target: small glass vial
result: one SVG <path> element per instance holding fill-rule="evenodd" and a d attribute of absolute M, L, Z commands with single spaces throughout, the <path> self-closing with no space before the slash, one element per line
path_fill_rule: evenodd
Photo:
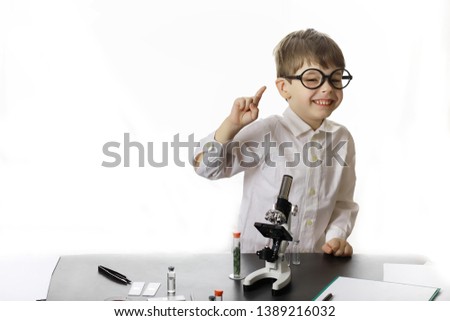
<path fill-rule="evenodd" d="M 295 240 L 297 241 L 294 241 L 290 255 L 291 257 L 291 263 L 295 265 L 300 265 L 300 254 L 301 252 L 299 240 Z"/>
<path fill-rule="evenodd" d="M 215 301 L 223 301 L 223 290 L 216 290 L 214 291 Z"/>
<path fill-rule="evenodd" d="M 230 278 L 236 280 L 240 280 L 244 278 L 241 275 L 241 256 L 240 237 L 241 233 L 239 232 L 234 232 L 233 235 L 232 255 L 233 257 L 233 273 L 229 276 Z"/>
<path fill-rule="evenodd" d="M 167 294 L 170 296 L 175 295 L 176 289 L 176 276 L 173 265 L 168 267 L 167 278 Z"/>

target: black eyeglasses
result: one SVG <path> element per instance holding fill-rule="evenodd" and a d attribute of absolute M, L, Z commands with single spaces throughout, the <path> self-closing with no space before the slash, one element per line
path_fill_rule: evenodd
<path fill-rule="evenodd" d="M 353 77 L 346 69 L 338 69 L 334 70 L 330 75 L 326 75 L 320 70 L 315 68 L 311 68 L 304 71 L 299 75 L 291 76 L 285 76 L 281 78 L 294 79 L 300 80 L 304 87 L 311 89 L 316 89 L 322 86 L 325 81 L 327 80 L 333 88 L 340 90 L 348 86 Z"/>

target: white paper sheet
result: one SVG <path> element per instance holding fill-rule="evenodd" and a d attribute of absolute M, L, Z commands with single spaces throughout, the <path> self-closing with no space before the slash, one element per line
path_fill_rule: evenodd
<path fill-rule="evenodd" d="M 332 296 L 332 300 L 341 301 L 427 301 L 434 297 L 438 289 L 435 287 L 429 287 L 396 283 L 344 277 L 337 277 L 316 299 L 316 301 L 320 301 L 331 292 Z"/>
<path fill-rule="evenodd" d="M 0 287 L 0 301 L 30 301 L 46 299 L 49 283 L 54 269 L 58 261 L 59 257 L 55 256 L 47 257 L 36 257 L 31 256 L 27 257 L 0 257 L 0 275 L 2 275 L 2 284 Z"/>
<path fill-rule="evenodd" d="M 435 300 L 450 300 L 450 286 L 448 278 L 446 280 L 443 268 L 430 264 L 423 265 L 401 264 L 392 264 L 384 263 L 384 270 L 383 279 L 384 281 L 427 286 L 437 287 L 441 288 L 440 292 Z"/>

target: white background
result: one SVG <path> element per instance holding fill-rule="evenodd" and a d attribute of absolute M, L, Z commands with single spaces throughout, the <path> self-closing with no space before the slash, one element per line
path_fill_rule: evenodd
<path fill-rule="evenodd" d="M 123 144 L 124 133 L 129 133 L 133 141 L 154 143 L 155 159 L 160 160 L 163 142 L 171 142 L 177 133 L 184 142 L 191 133 L 198 140 L 215 129 L 227 115 L 235 97 L 253 95 L 262 84 L 269 86 L 260 105 L 260 118 L 282 113 L 286 105 L 274 87 L 275 69 L 272 51 L 280 39 L 292 31 L 311 27 L 328 34 L 341 46 L 354 79 L 345 92 L 344 101 L 331 119 L 346 125 L 356 140 L 358 181 L 355 198 L 361 207 L 354 232 L 350 238 L 356 253 L 421 254 L 438 261 L 447 259 L 448 254 L 450 126 L 450 4 L 446 1 L 207 1 L 181 1 L 1 1 L 0 13 L 0 256 L 38 256 L 88 253 L 223 252 L 229 250 L 231 235 L 236 226 L 242 186 L 242 176 L 214 182 L 198 177 L 188 163 L 187 150 L 181 154 L 186 167 L 176 166 L 169 148 L 169 166 L 163 168 L 139 167 L 136 152 L 130 167 L 104 168 L 101 162 L 113 160 L 103 155 L 102 146 L 111 140 Z"/>

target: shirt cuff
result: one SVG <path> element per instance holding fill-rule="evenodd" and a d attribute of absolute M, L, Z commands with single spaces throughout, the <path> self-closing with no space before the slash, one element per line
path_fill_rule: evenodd
<path fill-rule="evenodd" d="M 196 167 L 195 171 L 200 175 L 208 178 L 212 178 L 218 175 L 223 164 L 223 155 L 224 145 L 214 139 L 215 133 L 214 131 L 207 136 L 200 140 L 200 145 L 196 149 L 194 155 L 194 160 L 196 160 L 199 155 L 203 153 L 202 159 L 201 159 Z"/>
<path fill-rule="evenodd" d="M 330 227 L 326 233 L 326 236 L 325 241 L 327 242 L 335 238 L 338 238 L 346 240 L 347 238 L 347 236 L 345 232 L 341 229 L 337 227 Z"/>

